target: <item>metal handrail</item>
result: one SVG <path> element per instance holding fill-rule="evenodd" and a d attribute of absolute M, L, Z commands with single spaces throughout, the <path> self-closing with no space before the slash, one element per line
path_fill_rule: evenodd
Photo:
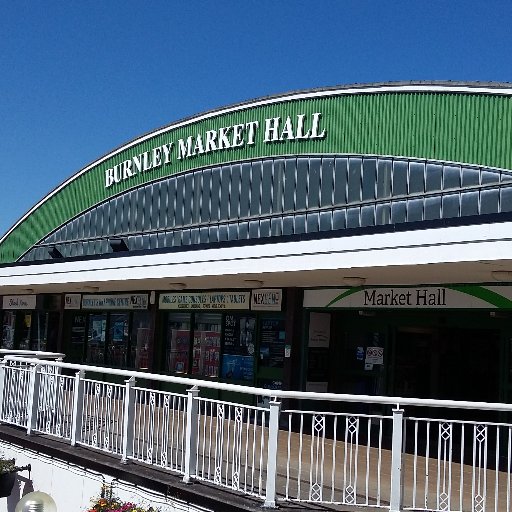
<path fill-rule="evenodd" d="M 263 388 L 183 377 L 112 368 L 61 362 L 62 361 L 44 361 L 45 366 L 54 366 L 59 368 L 121 376 L 128 378 L 137 378 L 190 386 L 249 394 L 270 398 L 305 400 L 334 401 L 390 405 L 399 408 L 405 405 L 410 406 L 432 407 L 441 408 L 474 409 L 508 412 L 512 412 L 512 404 L 496 402 L 482 402 L 436 399 L 426 399 L 391 396 L 376 396 L 361 394 L 344 394 L 281 390 L 271 390 Z M 12 356 L 6 356 L 4 360 L 21 361 L 32 364 L 41 364 L 41 359 Z"/>
<path fill-rule="evenodd" d="M 22 350 L 0 349 L 0 358 L 3 356 L 15 356 L 22 357 L 24 360 L 34 358 L 46 360 L 47 359 L 63 360 L 65 357 L 65 353 L 49 352 L 44 351 Z"/>

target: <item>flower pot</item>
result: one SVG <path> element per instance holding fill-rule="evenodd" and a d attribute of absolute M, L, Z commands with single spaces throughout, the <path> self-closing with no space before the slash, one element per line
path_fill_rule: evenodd
<path fill-rule="evenodd" d="M 13 473 L 8 473 L 0 474 L 0 497 L 7 497 L 11 495 L 12 491 L 16 478 L 16 472 L 11 472 Z"/>

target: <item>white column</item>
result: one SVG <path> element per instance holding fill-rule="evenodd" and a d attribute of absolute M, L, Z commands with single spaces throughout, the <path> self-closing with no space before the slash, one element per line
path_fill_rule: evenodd
<path fill-rule="evenodd" d="M 132 377 L 126 381 L 125 386 L 124 409 L 123 434 L 122 445 L 122 456 L 121 463 L 128 463 L 128 458 L 133 455 L 133 437 L 135 413 L 135 392 L 134 387 L 136 382 L 134 377 Z"/>
<path fill-rule="evenodd" d="M 1 360 L 0 361 L 0 421 L 2 421 L 3 417 L 4 392 L 5 387 L 6 369 L 7 362 L 3 359 Z"/>
<path fill-rule="evenodd" d="M 187 416 L 185 444 L 185 462 L 183 482 L 189 483 L 192 475 L 194 477 L 196 470 L 197 444 L 198 420 L 198 399 L 199 390 L 196 385 L 187 390 L 188 395 L 187 402 Z"/>
<path fill-rule="evenodd" d="M 398 408 L 393 410 L 393 427 L 391 467 L 390 509 L 390 512 L 401 512 L 402 508 L 402 461 L 403 439 L 403 410 Z"/>
<path fill-rule="evenodd" d="M 85 370 L 76 372 L 74 381 L 73 400 L 73 405 L 71 439 L 71 445 L 74 446 L 82 440 L 83 409 L 84 389 L 84 382 Z"/>
<path fill-rule="evenodd" d="M 278 438 L 279 432 L 279 420 L 281 403 L 272 398 L 269 404 L 269 422 L 268 441 L 267 464 L 266 487 L 266 491 L 264 507 L 275 508 L 276 506 L 276 487 L 277 465 Z"/>
<path fill-rule="evenodd" d="M 40 390 L 40 374 L 41 364 L 34 364 L 30 370 L 30 375 L 29 392 L 27 406 L 27 412 L 28 416 L 27 421 L 27 435 L 31 435 L 33 430 L 36 428 L 37 424 L 38 401 Z"/>

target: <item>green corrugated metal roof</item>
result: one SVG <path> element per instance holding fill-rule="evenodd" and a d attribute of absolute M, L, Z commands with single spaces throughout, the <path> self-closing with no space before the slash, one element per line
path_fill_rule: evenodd
<path fill-rule="evenodd" d="M 482 91 L 482 84 L 447 85 L 443 84 L 417 85 L 408 83 L 392 86 L 373 86 L 320 90 L 261 100 L 202 115 L 156 131 L 119 148 L 81 171 L 42 201 L 4 237 L 0 244 L 0 263 L 14 262 L 39 240 L 75 216 L 115 195 L 154 180 L 193 169 L 268 156 L 337 153 L 388 155 L 467 163 L 512 170 L 512 153 L 509 148 L 512 135 L 512 90 L 494 86 Z M 177 140 L 246 122 L 259 121 L 254 145 L 227 149 L 180 160 L 176 160 Z M 314 140 L 292 140 L 270 143 L 263 142 L 265 119 L 306 114 L 306 119 L 316 112 L 322 113 L 321 128 L 327 131 L 326 138 Z M 170 142 L 175 143 L 172 163 L 105 188 L 105 170 L 134 156 Z"/>

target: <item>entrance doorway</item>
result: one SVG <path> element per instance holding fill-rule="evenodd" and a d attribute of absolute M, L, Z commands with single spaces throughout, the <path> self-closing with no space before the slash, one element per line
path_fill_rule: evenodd
<path fill-rule="evenodd" d="M 474 329 L 454 327 L 446 328 L 412 328 L 397 328 L 395 342 L 395 359 L 393 395 L 406 397 L 495 402 L 499 401 L 499 331 L 491 329 Z"/>

